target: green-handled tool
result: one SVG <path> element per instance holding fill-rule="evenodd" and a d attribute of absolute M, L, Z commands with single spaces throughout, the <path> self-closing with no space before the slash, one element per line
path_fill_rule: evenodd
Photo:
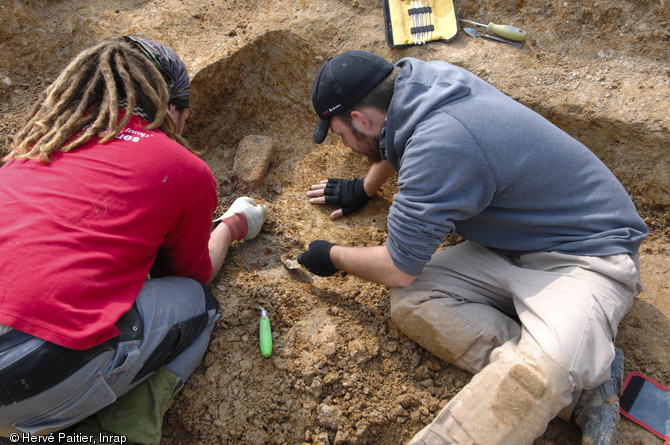
<path fill-rule="evenodd" d="M 483 27 L 487 28 L 487 32 L 503 37 L 509 40 L 520 42 L 525 41 L 527 36 L 525 31 L 518 28 L 506 25 L 501 25 L 490 23 L 488 25 L 464 19 L 461 19 L 461 21 L 474 25 Z"/>
<path fill-rule="evenodd" d="M 270 357 L 272 352 L 273 345 L 271 328 L 270 321 L 267 311 L 263 307 L 257 306 L 254 308 L 261 312 L 259 327 L 259 332 L 260 348 L 261 352 L 264 357 Z"/>

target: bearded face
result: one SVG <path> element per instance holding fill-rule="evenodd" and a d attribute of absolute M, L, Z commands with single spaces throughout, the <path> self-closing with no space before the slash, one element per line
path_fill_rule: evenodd
<path fill-rule="evenodd" d="M 355 127 L 351 118 L 345 115 L 342 119 L 351 133 L 353 139 L 350 146 L 352 150 L 366 157 L 370 163 L 382 162 L 382 158 L 379 149 L 379 142 L 380 138 L 379 135 L 369 135 L 360 131 Z"/>

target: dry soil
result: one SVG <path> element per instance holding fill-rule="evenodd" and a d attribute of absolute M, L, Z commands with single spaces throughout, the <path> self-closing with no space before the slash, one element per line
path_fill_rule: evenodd
<path fill-rule="evenodd" d="M 670 6 L 666 0 L 458 0 L 459 16 L 482 22 L 494 21 L 524 28 L 529 36 L 522 49 L 462 34 L 448 44 L 435 42 L 406 49 L 391 49 L 385 44 L 382 0 L 0 0 L 0 147 L 6 148 L 38 94 L 78 51 L 101 40 L 133 33 L 168 44 L 184 58 L 193 82 L 193 100 L 185 136 L 196 146 L 208 150 L 204 157 L 219 179 L 220 212 L 244 193 L 270 205 L 269 220 L 256 240 L 233 245 L 228 262 L 212 288 L 224 306 L 207 354 L 166 417 L 163 444 L 402 444 L 421 428 L 471 379 L 469 374 L 439 360 L 401 334 L 389 318 L 388 289 L 341 274 L 329 279 L 297 280 L 284 269 L 281 258 L 293 258 L 316 238 L 349 245 L 375 245 L 385 241 L 387 212 L 395 187 L 392 180 L 358 215 L 331 222 L 328 208 L 310 206 L 305 195 L 309 185 L 329 176 L 363 176 L 367 165 L 331 136 L 322 146 L 313 145 L 310 137 L 315 117 L 310 102 L 311 82 L 325 58 L 351 48 L 372 51 L 394 61 L 406 56 L 443 60 L 465 67 L 557 124 L 591 148 L 611 168 L 629 192 L 652 232 L 640 249 L 645 290 L 621 325 L 617 343 L 625 352 L 625 372 L 640 371 L 670 387 L 670 236 L 668 211 L 670 203 Z M 257 189 L 243 189 L 230 175 L 239 139 L 250 134 L 270 136 L 276 144 L 268 175 Z M 258 345 L 258 315 L 252 306 L 261 303 L 269 312 L 275 338 L 272 358 L 261 357 Z M 555 419 L 537 444 L 572 444 L 581 442 L 577 426 Z M 659 440 L 628 420 L 621 421 L 621 444 L 661 444 Z"/>

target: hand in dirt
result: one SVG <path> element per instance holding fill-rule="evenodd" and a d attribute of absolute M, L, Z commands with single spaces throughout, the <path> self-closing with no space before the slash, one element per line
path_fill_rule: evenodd
<path fill-rule="evenodd" d="M 330 251 L 334 244 L 323 240 L 317 240 L 310 243 L 308 250 L 298 255 L 297 259 L 298 263 L 302 264 L 307 270 L 316 275 L 324 277 L 332 276 L 339 271 L 334 265 L 330 257 Z"/>
<path fill-rule="evenodd" d="M 349 215 L 360 208 L 372 198 L 365 193 L 364 184 L 364 180 L 361 178 L 350 179 L 331 178 L 324 180 L 318 184 L 312 185 L 306 195 L 311 198 L 309 203 L 316 204 L 329 204 L 342 205 L 342 207 L 334 212 L 330 215 L 331 219 L 335 219 L 345 215 Z"/>

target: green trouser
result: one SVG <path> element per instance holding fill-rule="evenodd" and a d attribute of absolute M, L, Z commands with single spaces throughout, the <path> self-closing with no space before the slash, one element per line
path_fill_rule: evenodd
<path fill-rule="evenodd" d="M 113 403 L 67 430 L 71 433 L 96 437 L 93 443 L 97 443 L 97 439 L 101 435 L 108 437 L 119 436 L 125 438 L 126 443 L 155 444 L 160 443 L 163 418 L 165 413 L 170 407 L 183 385 L 178 375 L 163 367 L 137 386 L 119 398 Z"/>

